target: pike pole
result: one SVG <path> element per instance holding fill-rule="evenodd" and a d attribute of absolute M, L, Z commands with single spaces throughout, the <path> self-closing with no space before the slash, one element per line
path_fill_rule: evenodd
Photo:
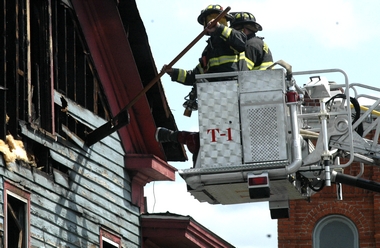
<path fill-rule="evenodd" d="M 102 139 L 126 125 L 129 124 L 130 119 L 128 111 L 140 98 L 142 96 L 165 74 L 165 70 L 161 70 L 150 82 L 147 86 L 132 99 L 117 115 L 109 121 L 94 130 L 87 135 L 85 142 L 88 147 L 96 143 Z M 228 7 L 221 13 L 210 23 L 207 26 L 189 45 L 184 48 L 182 52 L 177 55 L 166 67 L 170 68 L 188 51 L 205 35 L 208 29 L 214 27 L 218 21 L 222 18 L 228 13 L 231 8 Z"/>

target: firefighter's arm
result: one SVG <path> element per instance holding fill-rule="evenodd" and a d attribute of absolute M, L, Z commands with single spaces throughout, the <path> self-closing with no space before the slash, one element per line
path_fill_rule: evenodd
<path fill-rule="evenodd" d="M 247 39 L 247 36 L 242 32 L 228 27 L 222 24 L 221 24 L 216 27 L 214 32 L 210 34 L 213 36 L 218 36 L 224 40 L 234 49 L 239 53 L 244 51 Z"/>
<path fill-rule="evenodd" d="M 172 68 L 167 72 L 170 76 L 172 81 L 180 83 L 184 85 L 192 86 L 195 82 L 196 81 L 195 76 L 196 74 L 200 74 L 199 66 L 198 66 L 192 70 L 187 70 L 176 68 Z"/>

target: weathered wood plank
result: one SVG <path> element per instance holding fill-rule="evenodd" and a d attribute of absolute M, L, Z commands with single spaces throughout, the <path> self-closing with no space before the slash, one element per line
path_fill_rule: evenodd
<path fill-rule="evenodd" d="M 69 182 L 67 174 L 65 174 L 60 171 L 56 169 L 53 169 L 54 182 L 67 189 L 69 189 Z"/>
<path fill-rule="evenodd" d="M 85 238 L 85 240 L 92 242 L 90 243 L 98 244 L 99 238 L 99 224 L 86 220 L 86 218 L 81 218 L 81 222 L 70 222 L 60 215 L 56 215 L 54 212 L 48 211 L 44 208 L 37 208 L 40 206 L 35 206 L 35 210 L 39 213 L 38 214 L 35 221 L 33 221 L 33 225 L 37 228 L 43 230 L 47 233 L 53 236 L 56 236 L 65 241 L 73 240 L 71 237 L 75 237 L 79 240 Z M 127 233 L 128 236 L 123 236 L 131 242 L 137 244 L 139 243 L 139 238 L 137 234 Z M 122 227 L 118 229 L 112 229 L 120 234 L 125 233 Z"/>
<path fill-rule="evenodd" d="M 31 218 L 32 225 L 31 226 L 33 240 L 31 241 L 35 246 L 37 242 L 39 243 L 43 243 L 42 247 L 46 247 L 45 245 L 49 245 L 48 247 L 56 247 L 60 248 L 75 247 L 100 247 L 98 242 L 94 243 L 87 239 L 88 237 L 84 234 L 82 238 L 75 235 L 71 235 L 69 232 L 63 231 L 58 233 L 58 235 L 51 233 L 51 229 L 56 229 L 51 226 L 43 226 L 46 222 L 37 218 Z M 42 229 L 38 227 L 41 225 Z"/>
<path fill-rule="evenodd" d="M 69 191 L 48 180 L 43 180 L 43 176 L 38 173 L 33 173 L 37 183 L 26 181 L 21 177 L 23 176 L 15 173 L 10 173 L 12 181 L 23 182 L 23 186 L 34 190 L 32 196 L 31 194 L 32 204 L 38 204 L 39 206 L 43 206 L 47 209 L 53 206 L 55 208 L 49 210 L 56 213 L 57 209 L 58 208 L 64 211 L 68 209 L 80 215 L 84 215 L 95 223 L 102 224 L 108 226 L 112 229 L 118 229 L 127 236 L 133 233 L 138 233 L 139 215 L 138 209 L 134 206 L 134 212 L 132 207 L 124 209 L 115 205 L 101 204 L 101 196 L 95 196 L 90 192 L 86 192 L 84 188 L 74 182 L 72 188 L 77 189 L 81 192 L 85 192 L 84 195 L 98 198 L 95 203 L 73 191 Z M 124 200 L 124 206 L 130 207 L 130 203 Z M 59 195 L 55 192 L 60 192 L 60 195 Z M 119 228 L 123 226 L 123 230 Z"/>
<path fill-rule="evenodd" d="M 125 181 L 120 176 L 118 179 L 118 175 L 110 173 L 106 171 L 102 174 L 98 175 L 92 172 L 91 168 L 87 169 L 67 160 L 63 157 L 56 153 L 52 152 L 52 156 L 56 161 L 60 162 L 65 163 L 64 165 L 70 168 L 78 168 L 75 170 L 71 170 L 69 173 L 69 177 L 70 183 L 72 187 L 74 182 L 90 191 L 88 194 L 92 194 L 99 195 L 101 199 L 106 198 L 107 200 L 119 205 L 120 206 L 126 206 L 131 209 L 137 212 L 139 211 L 137 207 L 130 204 L 131 196 L 130 190 L 130 186 L 129 182 Z"/>
<path fill-rule="evenodd" d="M 54 204 L 42 196 L 38 196 L 35 198 L 39 201 L 39 205 L 34 205 L 32 209 L 33 215 L 38 217 L 43 221 L 45 226 L 55 225 L 58 221 L 62 231 L 72 231 L 71 228 L 81 229 L 81 233 L 87 232 L 89 236 L 91 232 L 97 236 L 100 226 L 105 226 L 118 233 L 128 240 L 138 243 L 139 242 L 138 233 L 139 228 L 137 226 L 122 220 L 124 216 L 106 213 L 105 210 L 97 212 L 97 217 L 94 213 L 85 210 L 82 215 L 77 215 L 69 209 Z M 116 226 L 113 222 L 119 222 Z"/>
<path fill-rule="evenodd" d="M 31 243 L 31 247 L 34 248 L 42 248 L 40 247 L 49 248 L 66 248 L 70 247 L 71 248 L 77 247 L 86 248 L 98 248 L 100 247 L 99 242 L 95 245 L 89 242 L 83 242 L 80 244 L 76 244 L 75 246 L 64 241 L 56 237 L 54 237 L 48 234 L 43 230 L 39 229 L 36 229 L 35 226 L 31 226 L 32 232 L 31 236 L 32 238 Z M 121 247 L 132 248 L 140 248 L 141 246 L 127 240 L 123 239 L 121 241 Z M 98 235 L 98 239 L 99 241 L 99 237 Z M 56 240 L 53 239 L 56 238 Z"/>
<path fill-rule="evenodd" d="M 77 172 L 85 170 L 88 171 L 84 176 L 92 176 L 95 178 L 99 177 L 104 177 L 105 180 L 95 179 L 100 181 L 104 187 L 107 187 L 108 183 L 111 182 L 131 192 L 129 175 L 127 174 L 125 170 L 119 167 L 112 171 L 106 170 L 109 168 L 94 163 L 91 161 L 85 161 L 87 159 L 78 154 L 77 159 L 73 160 L 69 160 L 63 155 L 52 150 L 50 152 L 52 159 L 65 166 Z M 75 161 L 82 161 L 83 164 L 79 164 Z M 110 165 L 115 166 L 111 162 Z M 121 176 L 124 175 L 124 177 Z"/>
<path fill-rule="evenodd" d="M 121 196 L 119 197 L 117 202 L 120 206 L 116 204 L 111 204 L 102 197 L 102 195 L 96 194 L 84 188 L 79 184 L 74 181 L 69 182 L 71 190 L 66 190 L 58 185 L 48 180 L 43 180 L 42 175 L 35 174 L 35 178 L 39 184 L 33 184 L 33 191 L 35 192 L 32 196 L 42 195 L 45 198 L 52 202 L 60 204 L 69 209 L 73 209 L 82 214 L 91 214 L 98 223 L 102 217 L 108 220 L 116 219 L 115 223 L 119 225 L 128 225 L 128 222 L 132 224 L 131 229 L 137 223 L 139 223 L 139 215 L 138 208 L 132 205 Z M 42 204 L 43 197 L 35 200 L 41 204 Z M 54 192 L 61 192 L 60 196 Z"/>
<path fill-rule="evenodd" d="M 81 123 L 85 125 L 93 130 L 107 122 L 107 121 L 96 115 L 90 111 L 82 107 L 75 102 L 56 91 L 54 91 L 54 102 L 58 105 L 62 107 L 62 103 L 61 98 L 62 96 L 64 98 L 68 105 L 66 109 L 71 116 Z M 116 143 L 121 144 L 120 138 L 117 132 L 114 132 L 97 143 L 92 146 L 97 148 L 98 143 L 102 143 L 110 147 L 114 147 Z M 124 154 L 124 151 L 121 145 L 120 147 L 115 147 L 120 154 Z"/>
<path fill-rule="evenodd" d="M 32 236 L 31 244 L 31 248 L 58 248 L 56 247 L 58 246 L 54 246 L 44 243 L 43 241 L 39 240 L 32 235 L 31 238 Z M 61 247 L 57 247 L 59 248 L 61 248 Z"/>
<path fill-rule="evenodd" d="M 75 192 L 90 201 L 94 204 L 102 206 L 106 209 L 112 208 L 113 212 L 121 216 L 126 215 L 130 217 L 126 219 L 130 220 L 134 219 L 133 215 L 134 216 L 138 215 L 139 211 L 138 207 L 131 204 L 129 200 L 126 200 L 131 196 L 128 194 L 121 194 L 119 195 L 112 192 L 99 189 L 99 191 L 94 191 L 97 187 L 92 184 L 89 181 L 83 180 L 78 181 L 74 180 L 72 182 L 72 186 L 76 188 L 77 192 Z M 125 211 L 125 207 L 127 210 L 129 211 Z M 135 220 L 134 223 L 138 223 Z"/>
<path fill-rule="evenodd" d="M 122 205 L 121 204 L 122 201 L 124 206 L 126 199 L 129 203 L 131 200 L 131 193 L 123 188 L 103 179 L 101 176 L 94 176 L 94 174 L 90 174 L 86 169 L 78 173 L 74 171 L 70 171 L 69 176 L 72 190 L 74 182 L 78 185 L 85 188 L 89 191 L 90 197 L 97 195 L 100 195 L 101 200 L 105 200 L 110 201 L 114 204 Z M 136 208 L 129 204 L 128 208 Z"/>
<path fill-rule="evenodd" d="M 31 216 L 31 223 L 33 234 L 36 238 L 38 237 L 43 238 L 44 241 L 53 245 L 69 245 L 69 246 L 81 244 L 83 245 L 86 244 L 85 247 L 88 247 L 88 244 L 95 245 L 99 245 L 99 233 L 93 233 L 86 229 L 81 228 L 81 226 L 68 222 L 64 219 L 60 218 L 56 215 L 52 214 L 48 212 L 43 209 L 39 209 L 40 214 L 38 217 L 34 215 Z M 94 223 L 87 223 L 92 226 Z"/>
<path fill-rule="evenodd" d="M 4 174 L 12 173 L 16 173 L 23 174 L 25 178 L 29 180 L 33 180 L 33 175 L 31 171 L 29 166 L 22 166 L 17 163 L 11 163 L 6 166 L 8 167 L 3 167 L 4 169 Z"/>
<path fill-rule="evenodd" d="M 101 145 L 96 146 L 95 148 L 93 147 L 90 148 L 85 145 L 83 140 L 82 140 L 73 133 L 65 126 L 63 124 L 62 129 L 79 147 L 80 147 L 89 155 L 94 156 L 94 152 L 100 156 L 107 158 L 107 159 L 112 161 L 116 164 L 124 167 L 124 154 L 120 154 L 115 152 L 114 147 L 118 145 L 120 143 L 115 142 L 113 147 L 109 147 Z"/>
<path fill-rule="evenodd" d="M 95 153 L 90 152 L 89 154 L 68 142 L 62 144 L 53 140 L 47 140 L 44 135 L 35 130 L 29 130 L 27 126 L 20 122 L 21 130 L 24 135 L 37 142 L 61 154 L 69 159 L 73 161 L 77 161 L 79 153 L 82 157 L 82 158 L 90 161 L 94 161 L 95 163 L 104 164 L 112 163 L 117 166 L 111 168 L 119 168 L 119 170 L 114 173 L 120 173 L 124 168 L 124 159 L 121 155 L 119 158 L 111 156 L 107 156 L 108 154 L 101 156 Z"/>

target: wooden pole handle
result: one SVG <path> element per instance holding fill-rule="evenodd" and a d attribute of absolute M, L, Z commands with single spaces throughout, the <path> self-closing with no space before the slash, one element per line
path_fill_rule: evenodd
<path fill-rule="evenodd" d="M 86 145 L 90 146 L 124 126 L 129 124 L 129 118 L 128 109 L 130 108 L 160 79 L 165 72 L 164 70 L 161 70 L 149 83 L 146 87 L 142 90 L 112 119 L 96 129 L 89 133 L 86 138 Z M 187 52 L 205 35 L 208 29 L 214 27 L 219 20 L 226 15 L 231 8 L 227 7 L 224 11 L 217 16 L 211 23 L 209 23 L 203 31 L 187 46 L 167 65 L 171 68 L 186 52 Z"/>

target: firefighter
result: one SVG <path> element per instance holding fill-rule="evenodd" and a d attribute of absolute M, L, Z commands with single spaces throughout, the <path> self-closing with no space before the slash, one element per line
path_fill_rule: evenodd
<path fill-rule="evenodd" d="M 170 75 L 171 80 L 186 85 L 193 86 L 194 90 L 196 80 L 195 77 L 196 74 L 226 72 L 241 70 L 249 70 L 244 58 L 240 54 L 245 52 L 246 35 L 242 32 L 229 28 L 227 23 L 233 19 L 232 15 L 228 14 L 223 17 L 213 28 L 207 28 L 208 24 L 214 20 L 219 14 L 223 12 L 223 8 L 219 5 L 209 5 L 203 9 L 197 19 L 198 23 L 202 25 L 207 30 L 206 35 L 210 36 L 197 66 L 192 70 L 187 70 L 175 68 L 169 68 L 164 64 L 163 71 Z M 199 132 L 177 131 L 173 131 L 160 126 L 156 131 L 155 137 L 158 142 L 177 142 L 186 145 L 188 149 L 193 155 L 193 164 L 195 165 L 199 149 Z"/>
<path fill-rule="evenodd" d="M 263 30 L 262 26 L 256 22 L 256 19 L 254 15 L 248 12 L 236 12 L 231 22 L 230 27 L 236 30 L 240 30 L 247 35 L 247 40 L 246 44 L 245 55 L 253 64 L 251 65 L 253 70 L 265 70 L 269 66 L 273 64 L 273 60 L 271 52 L 267 44 L 263 41 L 263 37 L 256 36 L 256 33 Z"/>
<path fill-rule="evenodd" d="M 170 75 L 172 81 L 175 81 L 182 84 L 192 86 L 195 84 L 195 75 L 198 74 L 208 73 L 227 72 L 242 70 L 247 70 L 243 63 L 239 63 L 240 53 L 245 51 L 245 43 L 247 38 L 245 34 L 242 32 L 229 28 L 227 23 L 233 19 L 232 15 L 227 14 L 212 28 L 206 30 L 206 35 L 210 36 L 207 41 L 207 45 L 204 50 L 197 66 L 192 70 L 187 70 L 175 68 L 169 68 L 164 64 L 163 70 Z M 223 12 L 223 8 L 219 5 L 209 5 L 204 9 L 203 9 L 197 19 L 197 20 L 205 29 L 211 21 L 221 13 Z"/>

